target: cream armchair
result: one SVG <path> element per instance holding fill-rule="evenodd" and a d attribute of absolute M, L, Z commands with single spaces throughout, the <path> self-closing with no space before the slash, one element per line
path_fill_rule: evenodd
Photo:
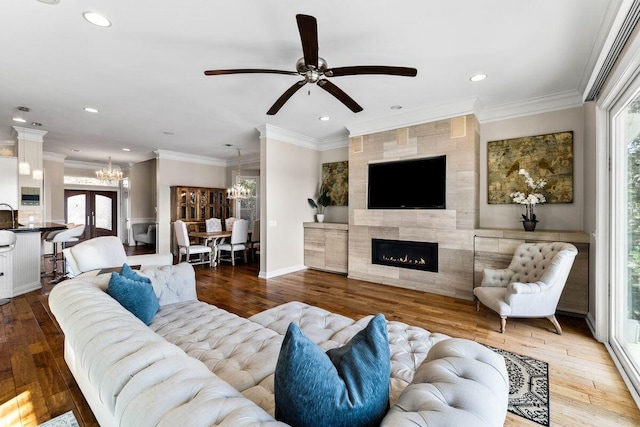
<path fill-rule="evenodd" d="M 524 243 L 517 247 L 510 265 L 505 269 L 485 269 L 482 284 L 474 289 L 474 294 L 477 299 L 477 311 L 480 307 L 480 303 L 497 312 L 501 318 L 501 333 L 505 332 L 507 317 L 522 317 L 526 318 L 545 317 L 551 321 L 559 335 L 563 332 L 555 316 L 557 305 L 577 253 L 576 247 L 568 243 L 554 242 L 552 243 Z"/>
<path fill-rule="evenodd" d="M 72 247 L 67 248 L 63 250 L 67 268 L 67 274 L 71 277 L 75 277 L 81 274 L 86 275 L 96 275 L 101 269 L 106 268 L 121 267 L 125 262 L 131 265 L 137 265 L 148 266 L 155 265 L 159 266 L 166 265 L 172 265 L 174 256 L 170 253 L 148 254 L 127 256 L 122 243 L 118 237 L 114 236 L 103 236 L 84 241 Z"/>

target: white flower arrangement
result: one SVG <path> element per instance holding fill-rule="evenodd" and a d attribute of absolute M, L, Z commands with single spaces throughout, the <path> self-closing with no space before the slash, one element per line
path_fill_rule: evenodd
<path fill-rule="evenodd" d="M 526 209 L 525 214 L 522 214 L 523 220 L 537 222 L 536 216 L 533 212 L 533 207 L 538 204 L 542 204 L 546 202 L 545 196 L 542 193 L 534 191 L 543 189 L 546 185 L 547 181 L 541 178 L 536 181 L 534 181 L 525 169 L 520 169 L 518 173 L 523 176 L 527 185 L 531 190 L 531 192 L 521 192 L 519 191 L 511 193 L 510 196 L 514 203 L 526 205 Z"/>

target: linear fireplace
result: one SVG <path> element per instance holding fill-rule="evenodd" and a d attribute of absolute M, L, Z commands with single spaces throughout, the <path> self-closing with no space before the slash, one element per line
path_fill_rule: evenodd
<path fill-rule="evenodd" d="M 372 241 L 372 264 L 384 265 L 410 269 L 420 270 L 434 272 L 438 272 L 438 243 L 378 239 L 374 238 Z"/>

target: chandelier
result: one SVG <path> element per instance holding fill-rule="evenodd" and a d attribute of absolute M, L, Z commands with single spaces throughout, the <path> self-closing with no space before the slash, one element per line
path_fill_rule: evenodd
<path fill-rule="evenodd" d="M 101 170 L 96 171 L 96 175 L 99 180 L 104 181 L 118 181 L 123 178 L 123 174 L 121 170 L 112 168 L 111 158 L 109 155 L 108 162 L 108 167 Z"/>
<path fill-rule="evenodd" d="M 234 200 L 240 200 L 250 198 L 252 197 L 250 189 L 247 188 L 241 184 L 241 156 L 240 149 L 237 149 L 238 155 L 238 164 L 236 177 L 236 181 L 235 185 L 227 190 L 227 198 Z"/>

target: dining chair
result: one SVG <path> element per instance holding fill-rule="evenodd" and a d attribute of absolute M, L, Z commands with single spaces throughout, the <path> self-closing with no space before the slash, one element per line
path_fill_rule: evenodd
<path fill-rule="evenodd" d="M 248 225 L 248 221 L 243 219 L 236 219 L 234 220 L 230 238 L 228 243 L 223 243 L 218 245 L 218 252 L 217 259 L 220 261 L 230 261 L 235 267 L 235 258 L 237 253 L 242 252 L 244 255 L 244 261 L 247 262 L 247 256 L 246 251 L 247 247 Z M 230 258 L 222 258 L 221 253 L 223 252 L 230 252 Z"/>
<path fill-rule="evenodd" d="M 174 227 L 176 238 L 178 245 L 178 263 L 181 262 L 184 255 L 185 261 L 194 265 L 203 264 L 209 264 L 211 267 L 213 259 L 211 247 L 206 245 L 192 244 L 190 241 L 186 224 L 181 219 L 174 222 Z M 198 258 L 194 260 L 190 257 L 193 255 L 198 255 Z"/>
<path fill-rule="evenodd" d="M 250 249 L 252 260 L 252 262 L 255 258 L 256 254 L 260 254 L 260 219 L 258 219 L 253 221 L 253 227 L 249 243 L 250 245 Z"/>
<path fill-rule="evenodd" d="M 229 217 L 225 219 L 225 230 L 228 231 L 232 231 L 233 224 L 236 220 L 238 218 L 233 217 Z"/>
<path fill-rule="evenodd" d="M 219 218 L 210 218 L 205 220 L 205 221 L 206 232 L 217 232 L 222 231 L 222 226 L 221 219 Z"/>

